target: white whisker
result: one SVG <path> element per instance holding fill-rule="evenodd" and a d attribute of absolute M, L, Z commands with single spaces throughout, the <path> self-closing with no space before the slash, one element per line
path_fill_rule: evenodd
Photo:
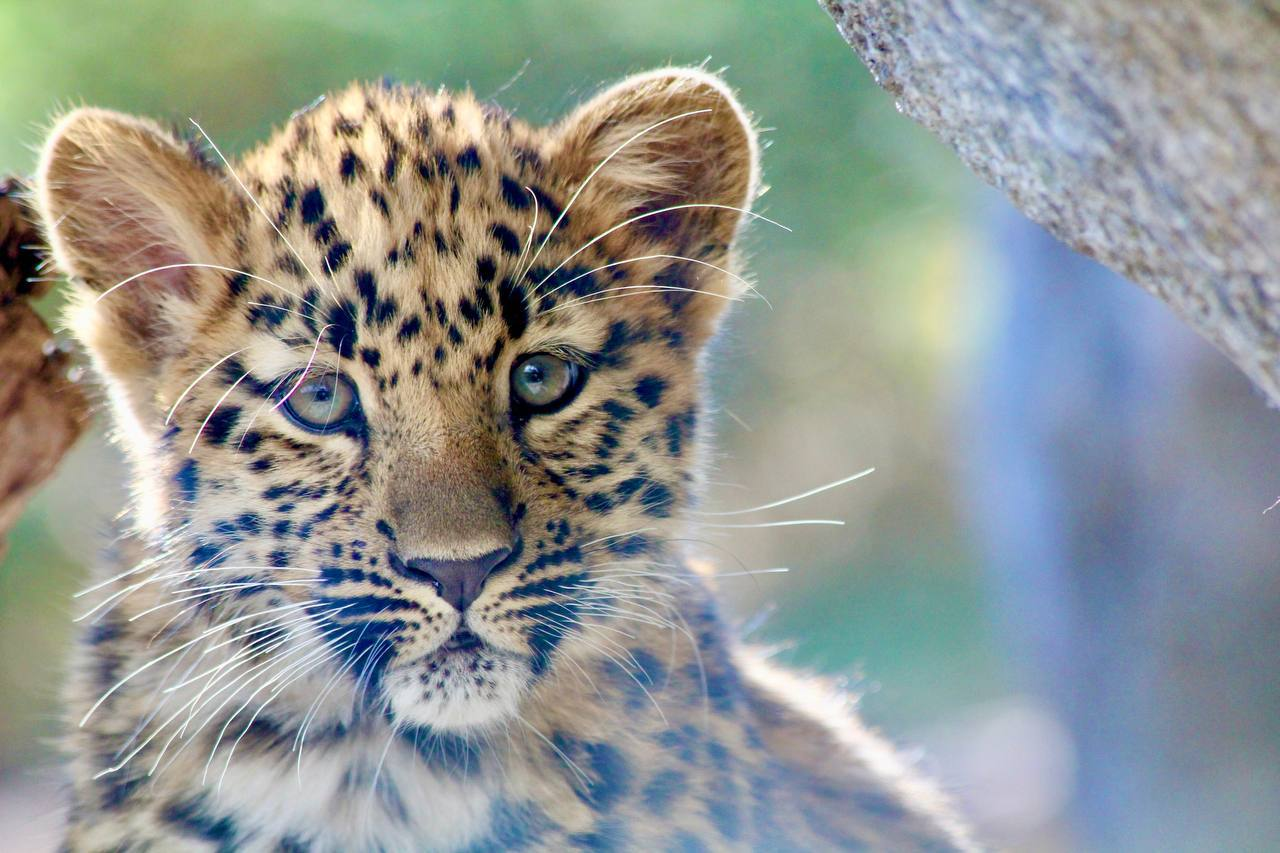
<path fill-rule="evenodd" d="M 197 377 L 179 396 L 169 411 L 163 424 L 168 425 L 173 417 L 179 405 L 191 390 L 221 364 L 245 351 L 246 348 L 242 348 L 224 356 L 214 363 Z"/>
<path fill-rule="evenodd" d="M 642 213 L 632 217 L 605 230 L 568 255 L 553 269 L 535 285 L 535 289 L 539 289 L 557 272 L 576 256 L 591 246 L 615 232 L 638 221 L 665 213 L 686 209 L 723 209 L 737 212 L 754 219 L 763 221 L 790 232 L 790 228 L 762 215 L 740 207 L 713 203 L 685 203 Z"/>
<path fill-rule="evenodd" d="M 604 167 L 623 150 L 639 139 L 658 128 L 681 119 L 695 115 L 710 113 L 712 109 L 704 108 L 679 114 L 659 121 L 639 131 L 621 144 L 595 166 L 575 191 L 553 223 L 530 262 L 530 267 L 535 263 L 549 240 L 583 191 Z"/>
<path fill-rule="evenodd" d="M 699 512 L 693 513 L 698 515 L 719 517 L 744 515 L 776 508 L 801 500 L 858 480 L 876 471 L 873 466 L 864 470 L 792 496 L 757 506 L 737 510 L 713 512 Z"/>

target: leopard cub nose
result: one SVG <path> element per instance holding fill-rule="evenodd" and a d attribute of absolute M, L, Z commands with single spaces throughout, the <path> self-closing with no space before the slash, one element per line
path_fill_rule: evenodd
<path fill-rule="evenodd" d="M 440 596 L 461 613 L 477 598 L 489 574 L 512 553 L 511 547 L 503 547 L 474 558 L 459 559 L 416 558 L 405 561 L 392 552 L 390 556 L 393 566 L 406 575 L 432 584 Z"/>

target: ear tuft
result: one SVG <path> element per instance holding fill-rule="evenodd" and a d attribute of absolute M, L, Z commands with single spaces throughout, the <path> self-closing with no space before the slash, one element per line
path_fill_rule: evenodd
<path fill-rule="evenodd" d="M 582 179 L 592 178 L 584 191 L 597 203 L 621 204 L 628 215 L 639 215 L 681 205 L 716 205 L 712 207 L 693 207 L 644 217 L 635 224 L 639 229 L 685 253 L 711 241 L 725 250 L 733 241 L 758 188 L 758 150 L 755 131 L 747 114 L 722 79 L 696 68 L 666 68 L 632 76 L 592 98 L 557 127 L 552 157 Z"/>

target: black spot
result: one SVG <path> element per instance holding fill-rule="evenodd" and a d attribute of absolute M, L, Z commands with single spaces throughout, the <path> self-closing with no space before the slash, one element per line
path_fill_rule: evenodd
<path fill-rule="evenodd" d="M 696 424 L 696 413 L 692 408 L 680 414 L 667 417 L 666 426 L 667 450 L 670 455 L 679 456 L 683 451 L 685 442 L 691 437 Z"/>
<path fill-rule="evenodd" d="M 365 269 L 355 271 L 354 280 L 358 293 L 366 309 L 366 321 L 370 321 L 376 308 L 378 299 L 378 292 L 376 280 L 372 272 Z"/>
<path fill-rule="evenodd" d="M 326 315 L 327 335 L 343 359 L 353 357 L 358 338 L 358 334 L 354 320 L 355 306 L 348 300 L 344 300 L 338 304 L 330 307 Z"/>
<path fill-rule="evenodd" d="M 326 255 L 326 269 L 331 272 L 338 272 L 345 265 L 351 250 L 350 244 L 342 241 L 331 244 Z"/>
<path fill-rule="evenodd" d="M 603 514 L 609 511 L 613 508 L 613 503 L 609 495 L 599 492 L 587 495 L 584 499 L 584 503 L 589 510 L 595 513 Z"/>
<path fill-rule="evenodd" d="M 487 283 L 493 281 L 496 273 L 496 266 L 494 260 L 488 256 L 482 256 L 476 260 L 476 273 L 480 281 Z"/>
<path fill-rule="evenodd" d="M 375 526 L 376 530 L 389 540 L 389 541 L 394 542 L 396 541 L 396 536 L 392 527 L 387 521 L 379 519 Z"/>
<path fill-rule="evenodd" d="M 636 493 L 645 484 L 646 479 L 642 477 L 631 477 L 622 481 L 616 486 L 614 491 L 619 502 L 624 502 Z"/>
<path fill-rule="evenodd" d="M 98 784 L 102 787 L 101 802 L 103 808 L 109 810 L 115 810 L 124 806 L 137 790 L 140 785 L 149 778 L 144 775 L 132 775 L 129 770 L 106 774 Z"/>
<path fill-rule="evenodd" d="M 683 773 L 676 770 L 666 770 L 655 775 L 642 791 L 643 800 L 647 808 L 656 815 L 665 815 L 667 809 L 674 801 L 678 800 L 687 788 L 687 782 Z"/>
<path fill-rule="evenodd" d="M 452 187 L 450 199 L 450 210 L 451 214 L 456 214 L 460 204 L 460 189 L 458 185 L 455 181 Z"/>
<path fill-rule="evenodd" d="M 225 443 L 230 432 L 237 422 L 241 413 L 241 409 L 237 407 L 224 406 L 217 409 L 208 417 L 203 434 L 207 442 L 215 446 L 219 446 Z"/>
<path fill-rule="evenodd" d="M 601 404 L 601 409 L 612 419 L 617 422 L 626 422 L 631 420 L 635 415 L 635 410 L 621 403 L 616 400 L 610 399 Z M 610 428 L 616 425 L 613 423 L 609 423 Z"/>
<path fill-rule="evenodd" d="M 707 804 L 708 812 L 712 822 L 723 837 L 731 841 L 739 840 L 742 833 L 742 824 L 737 802 L 732 790 L 719 790 L 715 797 L 710 799 Z"/>
<path fill-rule="evenodd" d="M 523 210 L 529 205 L 530 201 L 529 193 L 518 183 L 509 177 L 504 175 L 501 180 L 501 187 L 504 200 L 511 207 L 516 210 Z"/>
<path fill-rule="evenodd" d="M 528 308 L 523 289 L 516 286 L 509 278 L 505 278 L 499 285 L 499 303 L 503 320 L 507 328 L 509 337 L 516 340 L 522 336 L 527 327 L 528 321 Z"/>
<path fill-rule="evenodd" d="M 471 172 L 478 170 L 481 166 L 481 162 L 477 150 L 474 146 L 470 146 L 460 153 L 456 159 L 457 166 L 464 171 Z"/>
<path fill-rule="evenodd" d="M 562 211 L 559 205 L 537 185 L 530 187 L 533 193 L 538 202 L 540 210 L 545 212 L 550 221 L 560 221 L 562 226 L 568 226 L 571 217 L 565 216 L 562 220 L 560 218 Z"/>
<path fill-rule="evenodd" d="M 289 835 L 281 838 L 277 846 L 276 853 L 309 853 L 312 849 L 312 845 L 308 842 L 294 835 Z"/>
<path fill-rule="evenodd" d="M 373 318 L 379 326 L 385 326 L 395 317 L 398 310 L 398 304 L 394 299 L 388 298 L 379 302 L 376 307 Z"/>
<path fill-rule="evenodd" d="M 232 296 L 239 296 L 243 293 L 247 286 L 249 281 L 249 277 L 242 273 L 238 273 L 228 277 L 228 288 Z"/>
<path fill-rule="evenodd" d="M 588 764 L 594 778 L 587 798 L 591 805 L 602 811 L 610 808 L 629 791 L 631 780 L 631 771 L 624 756 L 618 749 L 607 743 L 590 743 L 582 745 L 588 757 Z"/>
<path fill-rule="evenodd" d="M 219 845 L 219 850 L 236 850 L 237 827 L 233 819 L 228 816 L 216 817 L 210 814 L 205 798 L 199 797 L 192 799 L 175 801 L 166 805 L 161 814 L 162 820 L 179 830 L 182 834 L 195 837 Z"/>
<path fill-rule="evenodd" d="M 639 499 L 645 513 L 654 517 L 665 518 L 670 516 L 674 497 L 670 489 L 663 484 L 654 482 L 649 484 L 642 492 Z"/>
<path fill-rule="evenodd" d="M 358 174 L 364 172 L 364 164 L 352 150 L 348 149 L 342 155 L 340 166 L 340 174 L 344 181 L 350 182 Z"/>
<path fill-rule="evenodd" d="M 516 234 L 509 228 L 499 223 L 492 223 L 489 230 L 491 236 L 495 238 L 505 253 L 512 255 L 518 255 L 520 251 L 520 243 Z"/>
<path fill-rule="evenodd" d="M 478 324 L 480 320 L 480 314 L 474 302 L 466 298 L 462 298 L 459 303 L 459 310 L 465 320 L 469 325 L 474 326 Z"/>
<path fill-rule="evenodd" d="M 421 318 L 417 315 L 413 315 L 404 321 L 401 325 L 397 334 L 398 341 L 403 342 L 409 341 L 416 337 L 421 331 Z"/>
<path fill-rule="evenodd" d="M 493 314 L 493 302 L 488 289 L 482 285 L 477 287 L 474 298 L 477 309 L 484 318 Z"/>
<path fill-rule="evenodd" d="M 314 224 L 319 223 L 324 214 L 326 208 L 324 196 L 318 187 L 314 186 L 306 191 L 302 198 L 301 209 L 302 221 L 306 224 Z"/>
<path fill-rule="evenodd" d="M 199 475 L 197 463 L 194 459 L 187 459 L 177 473 L 174 478 L 179 490 L 179 498 L 184 501 L 193 502 L 197 497 L 199 486 Z"/>
<path fill-rule="evenodd" d="M 381 356 L 379 349 L 370 348 L 366 347 L 361 349 L 360 354 L 363 361 L 371 368 L 377 369 L 380 364 Z"/>
<path fill-rule="evenodd" d="M 333 240 L 337 233 L 337 226 L 336 222 L 333 218 L 329 217 L 320 222 L 315 228 L 314 235 L 318 244 L 327 245 Z"/>
<path fill-rule="evenodd" d="M 643 404 L 650 408 L 654 408 L 660 404 L 666 388 L 666 381 L 657 376 L 651 375 L 641 378 L 635 385 L 635 395 Z"/>
<path fill-rule="evenodd" d="M 634 534 L 629 536 L 619 538 L 611 541 L 608 547 L 610 552 L 621 556 L 628 557 L 636 556 L 650 549 L 651 543 L 645 536 Z"/>

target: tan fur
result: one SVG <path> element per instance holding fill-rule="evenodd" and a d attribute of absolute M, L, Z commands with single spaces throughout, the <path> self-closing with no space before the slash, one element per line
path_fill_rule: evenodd
<path fill-rule="evenodd" d="M 753 125 L 722 80 L 697 70 L 665 69 L 627 79 L 548 129 L 528 127 L 467 94 L 355 85 L 290 120 L 271 141 L 230 168 L 198 157 L 154 124 L 99 110 L 76 111 L 59 122 L 42 157 L 38 197 L 55 257 L 79 290 L 71 320 L 112 397 L 119 435 L 136 471 L 134 521 L 89 602 L 70 695 L 74 789 L 71 849 L 419 850 L 424 849 L 964 849 L 969 843 L 936 794 L 815 683 L 779 673 L 741 650 L 724 629 L 709 590 L 683 554 L 684 512 L 698 497 L 702 350 L 730 300 L 746 296 L 733 247 L 760 184 Z M 586 384 L 560 411 L 525 416 L 511 401 L 510 373 L 520 357 L 541 351 L 581 363 Z M 317 434 L 286 418 L 283 399 L 302 377 L 337 374 L 357 388 L 362 411 L 339 431 Z M 462 614 L 401 562 L 475 557 L 510 542 L 515 549 Z M 446 647 L 465 627 L 483 643 L 473 651 Z"/>

